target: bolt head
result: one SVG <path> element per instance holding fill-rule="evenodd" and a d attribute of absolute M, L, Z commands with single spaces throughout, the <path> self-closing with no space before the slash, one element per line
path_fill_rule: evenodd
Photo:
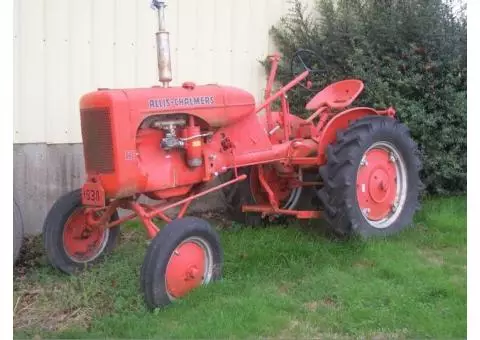
<path fill-rule="evenodd" d="M 368 162 L 365 156 L 366 155 L 364 155 L 361 160 L 360 165 L 360 166 L 364 166 L 368 165 Z"/>
<path fill-rule="evenodd" d="M 368 215 L 370 213 L 370 209 L 368 208 L 364 208 L 363 210 L 362 208 L 362 212 L 364 215 Z"/>

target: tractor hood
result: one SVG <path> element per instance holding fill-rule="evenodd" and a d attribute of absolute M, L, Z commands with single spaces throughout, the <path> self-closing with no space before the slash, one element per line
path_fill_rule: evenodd
<path fill-rule="evenodd" d="M 132 115 L 140 118 L 156 114 L 186 113 L 199 117 L 213 128 L 219 128 L 233 123 L 253 112 L 255 108 L 255 100 L 252 94 L 244 90 L 235 87 L 212 84 L 197 86 L 193 83 L 188 82 L 179 87 L 157 87 L 134 89 L 100 89 L 81 98 L 81 108 L 95 107 L 99 96 L 104 98 L 103 103 L 108 96 L 111 101 L 119 97 L 120 92 L 127 101 Z"/>

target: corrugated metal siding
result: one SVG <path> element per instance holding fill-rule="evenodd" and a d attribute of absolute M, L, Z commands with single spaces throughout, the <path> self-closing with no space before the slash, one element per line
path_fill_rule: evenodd
<path fill-rule="evenodd" d="M 77 143 L 81 141 L 78 100 L 82 94 L 100 87 L 134 87 L 155 85 L 157 81 L 155 42 L 156 20 L 155 12 L 149 8 L 149 0 L 15 0 L 15 30 L 14 34 L 15 72 L 14 143 Z M 167 28 L 171 34 L 171 46 L 174 80 L 172 86 L 187 80 L 194 80 L 197 84 L 216 83 L 238 86 L 250 90 L 259 99 L 265 83 L 265 74 L 258 61 L 266 57 L 270 44 L 268 30 L 289 8 L 290 0 L 170 0 L 167 9 Z"/>

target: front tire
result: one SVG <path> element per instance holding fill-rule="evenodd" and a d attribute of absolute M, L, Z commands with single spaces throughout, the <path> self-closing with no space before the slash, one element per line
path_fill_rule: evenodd
<path fill-rule="evenodd" d="M 55 203 L 49 212 L 46 218 L 43 229 L 43 238 L 44 246 L 49 262 L 56 268 L 68 274 L 73 274 L 82 271 L 100 261 L 102 257 L 113 249 L 116 243 L 120 230 L 120 226 L 105 229 L 98 227 L 91 227 L 87 225 L 83 206 L 81 200 L 81 188 L 61 196 Z M 118 219 L 118 215 L 116 211 L 109 220 L 112 222 Z"/>
<path fill-rule="evenodd" d="M 198 287 L 220 279 L 222 274 L 223 260 L 223 252 L 218 235 L 208 222 L 202 219 L 194 217 L 186 217 L 174 220 L 165 226 L 155 237 L 151 242 L 147 251 L 141 271 L 141 288 L 143 289 L 145 302 L 150 309 L 166 306 L 175 300 L 186 295 L 192 290 Z"/>
<path fill-rule="evenodd" d="M 356 234 L 362 237 L 385 236 L 397 233 L 412 223 L 414 213 L 419 207 L 419 193 L 422 186 L 419 175 L 421 167 L 416 143 L 411 138 L 408 128 L 393 118 L 381 116 L 369 116 L 356 121 L 344 131 L 337 133 L 337 141 L 327 147 L 327 164 L 321 167 L 319 172 L 325 186 L 317 192 L 323 207 L 325 219 L 337 233 L 344 235 Z"/>

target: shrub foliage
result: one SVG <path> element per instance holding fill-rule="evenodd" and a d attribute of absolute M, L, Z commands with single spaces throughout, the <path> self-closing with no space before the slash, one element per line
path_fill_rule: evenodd
<path fill-rule="evenodd" d="M 413 137 L 418 142 L 423 161 L 422 177 L 427 190 L 430 194 L 455 194 L 466 192 L 467 157 L 466 152 L 467 111 L 466 96 L 467 59 L 466 55 L 467 35 L 465 9 L 455 10 L 453 5 L 441 0 L 317 0 L 312 8 L 306 8 L 297 0 L 292 3 L 291 11 L 271 31 L 277 47 L 283 56 L 283 61 L 279 68 L 278 78 L 282 84 L 291 80 L 290 58 L 298 48 L 312 49 L 321 57 L 316 66 L 326 71 L 322 76 L 312 79 L 317 90 L 332 82 L 347 78 L 359 78 L 365 82 L 365 91 L 353 105 L 365 105 L 383 109 L 391 105 L 396 109 L 398 118 L 409 126 Z M 298 86 L 289 96 L 292 111 L 302 115 L 306 114 L 304 106 L 308 97 L 314 94 Z"/>

